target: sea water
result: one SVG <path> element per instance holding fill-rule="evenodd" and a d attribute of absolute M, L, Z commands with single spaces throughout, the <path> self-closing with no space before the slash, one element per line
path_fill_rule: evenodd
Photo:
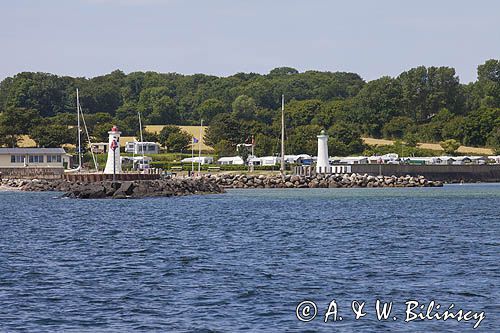
<path fill-rule="evenodd" d="M 492 332 L 500 328 L 500 184 L 476 185 L 448 185 L 442 188 L 322 189 L 229 190 L 226 194 L 130 200 L 82 200 L 62 199 L 59 193 L 0 192 L 0 331 L 126 332 L 131 331 L 196 332 Z M 418 301 L 423 314 L 432 300 L 446 310 L 453 304 L 452 311 L 474 311 L 485 316 L 476 330 L 472 328 L 476 321 L 423 319 L 406 321 L 407 301 Z M 393 304 L 387 319 L 377 318 L 377 301 L 379 306 Z M 365 315 L 357 319 L 355 310 L 362 304 Z"/>

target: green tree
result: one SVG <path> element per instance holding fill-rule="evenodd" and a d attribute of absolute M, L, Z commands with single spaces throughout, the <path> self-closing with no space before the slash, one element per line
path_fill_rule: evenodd
<path fill-rule="evenodd" d="M 224 103 L 217 99 L 213 98 L 205 100 L 199 107 L 198 105 L 197 111 L 199 115 L 199 118 L 203 119 L 207 124 L 210 124 L 211 120 L 217 115 L 226 112 L 226 108 L 224 104 Z"/>
<path fill-rule="evenodd" d="M 192 136 L 186 132 L 182 131 L 180 127 L 172 125 L 168 125 L 163 127 L 159 134 L 149 139 L 154 139 L 159 142 L 163 145 L 167 147 L 170 152 L 180 152 L 185 151 L 192 142 Z"/>
<path fill-rule="evenodd" d="M 153 102 L 152 106 L 151 111 L 147 119 L 150 124 L 174 124 L 179 122 L 179 116 L 177 110 L 176 104 L 172 98 L 168 96 L 165 96 Z"/>
<path fill-rule="evenodd" d="M 167 87 L 150 87 L 152 88 L 147 88 L 141 91 L 137 105 L 138 109 L 149 123 L 154 124 L 171 124 L 178 121 L 179 117 L 176 104 L 170 95 L 172 94 L 171 90 Z"/>
<path fill-rule="evenodd" d="M 270 77 L 271 76 L 281 76 L 297 74 L 300 73 L 295 68 L 289 67 L 278 67 L 273 69 L 269 72 Z"/>
<path fill-rule="evenodd" d="M 336 152 L 336 155 L 344 155 L 361 153 L 364 149 L 363 141 L 362 141 L 360 133 L 355 124 L 344 122 L 340 122 L 335 124 L 328 129 L 328 133 L 330 137 L 332 152 Z"/>
<path fill-rule="evenodd" d="M 343 122 L 358 123 L 355 117 L 356 107 L 354 103 L 353 99 L 347 99 L 345 100 L 336 100 L 328 102 L 323 102 L 319 111 L 315 115 L 312 121 L 312 123 L 320 126 L 324 128 L 328 128 L 332 126 L 335 122 Z"/>
<path fill-rule="evenodd" d="M 76 88 L 80 90 L 80 99 L 91 133 L 98 124 L 117 124 L 124 135 L 134 135 L 138 128 L 137 111 L 141 111 L 144 123 L 198 125 L 201 117 L 215 129 L 207 136 L 214 144 L 225 139 L 233 145 L 242 142 L 251 135 L 264 135 L 263 140 L 270 142 L 279 136 L 281 95 L 286 97 L 287 134 L 299 137 L 295 132 L 295 127 L 315 125 L 326 129 L 339 122 L 351 123 L 362 134 L 376 137 L 385 136 L 401 139 L 414 132 L 420 140 L 438 142 L 449 138 L 472 145 L 488 145 L 491 131 L 499 125 L 497 111 L 500 107 L 500 60 L 490 59 L 477 67 L 478 80 L 467 84 L 461 84 L 452 67 L 416 67 L 403 72 L 397 78 L 383 77 L 366 83 L 357 73 L 308 71 L 300 73 L 291 67 L 278 67 L 266 75 L 254 73 L 239 73 L 226 77 L 200 74 L 184 75 L 172 73 L 138 72 L 126 74 L 119 70 L 89 79 L 40 73 L 24 72 L 0 81 L 0 113 L 13 108 L 37 110 L 41 117 L 53 125 L 76 126 L 75 112 Z M 340 151 L 348 152 L 353 151 L 342 139 L 331 137 Z M 17 140 L 11 134 L 0 137 L 4 144 L 15 145 Z M 404 126 L 398 116 L 413 120 L 412 125 Z M 262 153 L 270 150 L 271 143 L 267 144 Z M 4 126 L 3 132 L 16 132 Z M 23 126 L 22 132 L 29 132 L 28 126 Z"/>
<path fill-rule="evenodd" d="M 96 77 L 87 81 L 75 82 L 79 90 L 79 94 L 80 102 L 84 112 L 87 114 L 100 112 L 107 113 L 113 116 L 115 112 L 123 103 L 122 97 L 119 85 L 111 81 L 109 76 L 105 75 L 105 76 Z M 76 92 L 72 90 L 69 94 L 72 106 L 75 104 L 76 96 Z"/>
<path fill-rule="evenodd" d="M 484 107 L 496 108 L 500 108 L 500 60 L 490 59 L 483 64 L 478 67 L 478 76 L 477 87 L 479 91 L 480 104 Z"/>
<path fill-rule="evenodd" d="M 74 144 L 76 140 L 76 133 L 66 126 L 62 125 L 41 124 L 43 125 L 36 126 L 32 128 L 29 134 L 31 138 L 36 142 L 39 147 L 59 147 L 65 144 Z"/>
<path fill-rule="evenodd" d="M 438 142 L 442 140 L 442 132 L 443 124 L 442 124 L 435 122 L 429 122 L 431 123 L 427 123 L 419 125 L 417 129 L 417 134 L 421 141 L 426 142 Z M 403 138 L 408 134 L 410 134 L 407 129 L 405 135 L 404 133 Z"/>
<path fill-rule="evenodd" d="M 44 73 L 23 72 L 14 76 L 11 80 L 7 80 L 8 90 L 3 92 L 4 97 L 3 103 L 5 108 L 17 108 L 38 110 L 39 114 L 44 117 L 49 117 L 61 112 L 68 112 L 70 105 L 74 106 L 74 99 L 72 99 L 73 103 L 70 103 L 70 99 L 67 88 L 71 83 L 66 80 L 55 75 Z M 3 83 L 0 88 L 6 88 Z"/>
<path fill-rule="evenodd" d="M 161 144 L 166 145 L 166 143 L 171 134 L 178 133 L 182 132 L 181 131 L 180 127 L 173 125 L 166 125 L 168 126 L 164 126 L 158 135 L 158 140 Z"/>
<path fill-rule="evenodd" d="M 287 105 L 285 114 L 286 120 L 286 126 L 291 127 L 302 126 L 311 124 L 313 119 L 320 111 L 322 105 L 321 101 L 317 100 L 307 100 L 303 101 L 292 101 Z"/>
<path fill-rule="evenodd" d="M 301 126 L 298 126 L 292 129 L 289 134 L 285 143 L 285 148 L 287 153 L 294 154 L 304 154 L 315 155 L 317 152 L 317 135 L 319 135 L 321 131 L 321 127 L 314 125 L 305 125 Z"/>
<path fill-rule="evenodd" d="M 454 156 L 455 155 L 457 150 L 460 146 L 460 143 L 457 141 L 453 139 L 449 139 L 440 143 L 441 146 L 446 154 Z"/>
<path fill-rule="evenodd" d="M 458 116 L 451 119 L 443 125 L 442 130 L 442 138 L 447 139 L 454 139 L 460 142 L 464 141 L 463 140 L 464 134 L 465 121 L 464 117 L 460 116 Z"/>
<path fill-rule="evenodd" d="M 246 120 L 253 119 L 255 116 L 257 108 L 254 99 L 245 95 L 241 95 L 236 98 L 232 104 L 232 109 L 234 116 L 238 119 L 242 119 Z"/>
<path fill-rule="evenodd" d="M 468 114 L 464 119 L 463 126 L 462 125 L 464 139 L 463 140 L 464 144 L 468 145 L 479 146 L 485 145 L 488 136 L 495 127 L 500 126 L 500 108 L 482 108 Z"/>
<path fill-rule="evenodd" d="M 418 136 L 414 133 L 409 133 L 406 133 L 404 137 L 405 145 L 409 147 L 417 147 L 418 141 Z"/>
<path fill-rule="evenodd" d="M 277 137 L 272 136 L 263 134 L 259 132 L 255 137 L 255 156 L 272 156 L 279 152 L 280 142 Z"/>
<path fill-rule="evenodd" d="M 240 156 L 245 163 L 247 162 L 248 158 L 251 154 L 251 148 L 249 147 L 244 146 L 240 146 L 238 147 L 237 148 L 237 155 Z"/>
<path fill-rule="evenodd" d="M 391 139 L 401 139 L 404 135 L 408 129 L 414 125 L 414 121 L 408 117 L 399 116 L 393 118 L 383 126 L 382 131 L 384 138 Z"/>
<path fill-rule="evenodd" d="M 100 142 L 108 142 L 109 136 L 108 132 L 111 130 L 114 125 L 113 123 L 98 123 L 93 129 L 93 130 L 90 135 L 94 138 L 95 141 Z"/>
<path fill-rule="evenodd" d="M 143 131 L 143 141 L 146 142 L 159 142 L 159 135 L 155 133 L 147 131 Z M 136 135 L 137 138 L 140 138 L 140 133 L 139 131 Z"/>
<path fill-rule="evenodd" d="M 0 138 L 2 138 L 3 143 L 11 147 L 16 147 L 21 135 L 28 134 L 31 129 L 38 123 L 40 118 L 38 111 L 32 109 L 28 109 L 9 107 L 0 116 Z"/>
<path fill-rule="evenodd" d="M 420 139 L 425 142 L 438 142 L 443 140 L 443 129 L 449 122 L 453 120 L 455 116 L 446 108 L 442 108 L 437 114 L 433 116 L 430 122 L 423 124 L 419 126 L 417 131 Z"/>
<path fill-rule="evenodd" d="M 444 67 L 428 67 L 421 66 L 399 74 L 398 80 L 401 84 L 402 92 L 401 102 L 403 115 L 409 117 L 418 123 L 426 122 L 441 109 L 446 108 L 455 114 L 461 113 L 463 108 L 463 103 L 458 76 L 456 76 L 454 68 Z"/>
<path fill-rule="evenodd" d="M 135 120 L 138 121 L 138 108 L 136 104 L 136 103 L 131 102 L 127 102 L 122 105 L 116 110 L 116 119 L 120 119 L 121 120 L 125 119 L 129 117 L 133 117 L 137 119 Z"/>
<path fill-rule="evenodd" d="M 191 135 L 183 131 L 172 133 L 171 133 L 167 139 L 166 144 L 168 151 L 173 152 L 181 152 L 186 151 L 191 143 L 192 139 Z"/>
<path fill-rule="evenodd" d="M 113 123 L 113 119 L 111 115 L 106 113 L 100 112 L 98 113 L 92 114 L 88 114 L 84 115 L 85 122 L 87 126 L 89 132 L 92 132 L 94 128 L 97 124 L 106 123 Z M 83 127 L 83 123 L 82 121 L 82 125 Z M 120 130 L 122 130 L 121 127 Z"/>
<path fill-rule="evenodd" d="M 244 142 L 247 136 L 240 130 L 241 126 L 239 122 L 231 115 L 225 114 L 220 114 L 215 116 L 210 127 L 208 129 L 206 133 L 204 138 L 206 143 L 211 146 L 215 146 L 219 141 L 224 140 L 229 142 L 235 146 L 239 143 Z"/>
<path fill-rule="evenodd" d="M 353 117 L 352 121 L 363 125 L 366 134 L 376 137 L 380 137 L 382 133 L 382 128 L 384 124 L 388 122 L 393 118 L 401 115 L 402 103 L 402 88 L 399 80 L 388 77 L 382 77 L 382 78 L 368 82 L 355 97 L 355 104 L 356 106 L 352 112 Z"/>
<path fill-rule="evenodd" d="M 222 157 L 235 156 L 236 152 L 235 146 L 231 144 L 228 140 L 221 140 L 214 145 L 214 149 L 215 153 L 219 158 Z"/>
<path fill-rule="evenodd" d="M 492 148 L 492 149 L 496 155 L 500 155 L 500 127 L 497 127 L 491 132 L 488 138 L 488 146 Z"/>

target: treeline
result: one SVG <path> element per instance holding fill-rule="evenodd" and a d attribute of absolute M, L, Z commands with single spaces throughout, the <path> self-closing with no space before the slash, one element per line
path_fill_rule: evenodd
<path fill-rule="evenodd" d="M 104 140 L 111 125 L 116 123 L 126 135 L 135 135 L 138 129 L 137 112 L 141 113 L 145 124 L 196 125 L 202 120 L 211 127 L 205 139 L 221 153 L 234 153 L 237 144 L 247 142 L 254 135 L 257 155 L 267 155 L 279 152 L 281 94 L 286 96 L 287 151 L 291 153 L 315 153 L 316 136 L 322 128 L 330 134 L 331 155 L 344 155 L 362 152 L 365 148 L 360 136 L 403 140 L 411 145 L 417 141 L 438 142 L 452 139 L 466 145 L 500 147 L 500 60 L 489 60 L 477 67 L 478 81 L 461 85 L 453 67 L 417 67 L 404 72 L 395 78 L 386 77 L 366 82 L 356 73 L 307 71 L 300 74 L 296 69 L 286 67 L 276 68 L 265 75 L 250 73 L 239 73 L 225 78 L 201 74 L 183 75 L 174 73 L 136 72 L 127 75 L 120 71 L 89 79 L 56 76 L 51 74 L 26 72 L 4 79 L 0 85 L 0 143 L 15 146 L 20 134 L 30 134 L 41 147 L 74 141 L 75 133 L 67 128 L 75 123 L 75 90 L 79 89 L 81 102 L 91 134 L 98 140 Z"/>

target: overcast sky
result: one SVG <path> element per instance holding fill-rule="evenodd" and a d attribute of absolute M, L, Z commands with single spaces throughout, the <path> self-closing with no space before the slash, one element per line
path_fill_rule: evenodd
<path fill-rule="evenodd" d="M 384 75 L 397 76 L 400 72 L 419 65 L 454 66 L 463 83 L 475 80 L 477 65 L 491 58 L 500 59 L 500 1 L 494 0 L 461 1 L 457 0 L 410 1 L 398 0 L 345 0 L 341 1 L 315 0 L 53 0 L 0 0 L 0 79 L 25 71 L 39 71 L 65 75 L 93 77 L 119 68 L 126 72 L 151 70 L 160 72 L 203 73 L 227 76 L 239 72 L 268 73 L 273 67 L 290 66 L 302 70 L 350 71 L 358 73 L 367 81 Z"/>

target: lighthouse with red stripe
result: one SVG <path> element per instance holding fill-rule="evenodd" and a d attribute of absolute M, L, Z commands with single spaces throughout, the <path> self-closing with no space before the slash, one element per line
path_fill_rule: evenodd
<path fill-rule="evenodd" d="M 120 174 L 122 171 L 121 167 L 120 150 L 120 136 L 121 132 L 119 131 L 117 126 L 113 126 L 110 132 L 108 132 L 109 136 L 109 142 L 108 144 L 109 146 L 106 166 L 103 173 L 107 174 L 114 174 L 112 173 Z"/>

